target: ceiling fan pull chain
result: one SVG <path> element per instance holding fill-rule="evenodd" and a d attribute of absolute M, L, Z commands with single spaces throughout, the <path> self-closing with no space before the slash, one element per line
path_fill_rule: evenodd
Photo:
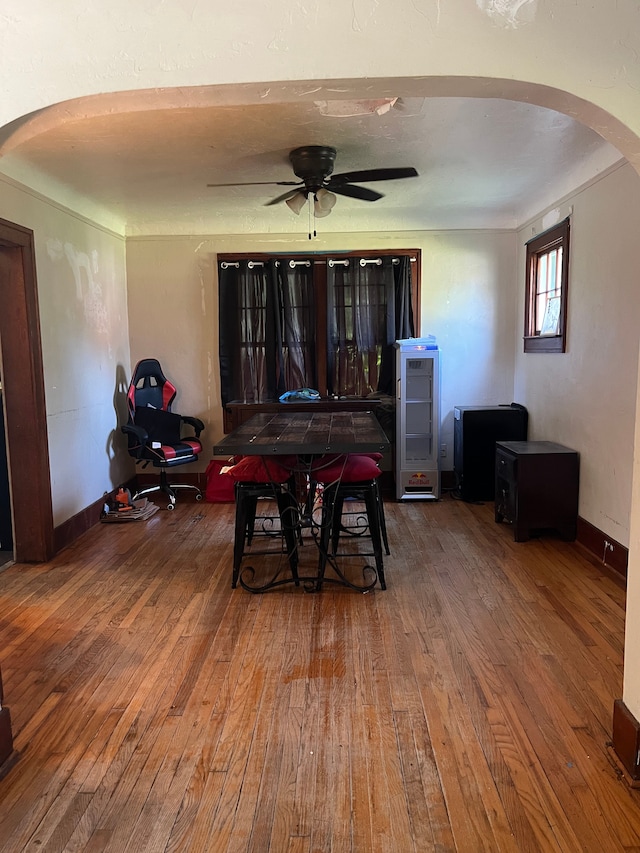
<path fill-rule="evenodd" d="M 315 219 L 314 208 L 312 200 L 312 195 L 310 192 L 307 196 L 308 210 L 308 239 L 311 240 L 312 238 L 312 224 L 313 226 L 313 236 L 316 237 L 315 224 Z"/>

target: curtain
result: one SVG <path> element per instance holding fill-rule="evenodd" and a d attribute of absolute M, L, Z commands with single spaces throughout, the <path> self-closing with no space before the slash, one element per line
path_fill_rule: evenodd
<path fill-rule="evenodd" d="M 393 276 L 393 283 L 392 288 L 387 289 L 387 333 L 385 342 L 382 348 L 380 369 L 378 381 L 378 392 L 389 395 L 395 396 L 395 376 L 396 354 L 394 341 L 415 336 L 412 296 L 411 263 L 408 255 L 398 257 L 398 263 L 392 264 Z"/>
<path fill-rule="evenodd" d="M 395 351 L 393 345 L 396 339 L 413 336 L 414 330 L 411 296 L 410 258 L 401 256 L 394 265 L 392 257 L 382 256 L 379 264 L 371 263 L 370 259 L 348 258 L 348 265 L 336 263 L 327 270 L 328 327 L 328 381 L 330 394 L 364 396 L 374 393 L 393 395 L 395 390 Z"/>
<path fill-rule="evenodd" d="M 278 265 L 280 325 L 282 329 L 282 341 L 280 349 L 282 358 L 278 396 L 285 391 L 305 387 L 317 388 L 317 368 L 315 332 L 316 326 L 313 274 L 313 261 L 308 261 L 309 265 L 291 264 L 284 260 Z"/>
<path fill-rule="evenodd" d="M 260 402 L 276 400 L 285 390 L 308 386 L 315 387 L 315 328 L 313 311 L 312 266 L 296 266 L 292 269 L 285 260 L 272 259 L 261 264 L 245 260 L 219 265 L 219 348 L 222 404 L 233 401 Z"/>

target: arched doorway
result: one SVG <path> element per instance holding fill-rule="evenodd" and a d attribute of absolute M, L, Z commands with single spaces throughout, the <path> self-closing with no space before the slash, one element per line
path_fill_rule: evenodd
<path fill-rule="evenodd" d="M 2 369 L 4 413 L 13 527 L 14 556 L 17 562 L 39 562 L 52 558 L 54 551 L 53 522 L 39 317 L 32 231 L 0 219 L 0 350 Z"/>

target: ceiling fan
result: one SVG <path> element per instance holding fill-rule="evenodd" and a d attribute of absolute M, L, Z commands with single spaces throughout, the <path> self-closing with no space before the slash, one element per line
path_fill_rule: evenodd
<path fill-rule="evenodd" d="M 346 196 L 365 201 L 375 201 L 383 197 L 381 193 L 355 184 L 355 182 L 367 182 L 405 178 L 418 176 L 417 170 L 413 167 L 379 168 L 332 175 L 337 151 L 334 147 L 313 145 L 296 148 L 290 152 L 289 157 L 295 175 L 302 180 L 296 181 L 272 181 L 218 184 L 208 184 L 209 187 L 233 186 L 268 185 L 289 186 L 293 188 L 266 203 L 268 207 L 283 201 L 298 215 L 309 197 L 313 196 L 315 217 L 327 216 L 335 204 L 335 194 Z"/>

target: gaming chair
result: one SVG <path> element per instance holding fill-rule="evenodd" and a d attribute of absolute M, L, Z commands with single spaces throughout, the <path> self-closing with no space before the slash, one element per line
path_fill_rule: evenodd
<path fill-rule="evenodd" d="M 180 415 L 171 411 L 171 405 L 178 389 L 165 377 L 158 360 L 149 358 L 138 362 L 134 369 L 127 393 L 129 420 L 121 429 L 128 436 L 128 451 L 144 468 L 150 463 L 161 470 L 159 483 L 140 489 L 132 496 L 133 500 L 160 490 L 169 498 L 168 510 L 174 510 L 177 490 L 188 489 L 195 492 L 196 500 L 203 500 L 203 495 L 197 486 L 171 483 L 167 481 L 166 469 L 196 461 L 203 448 L 199 438 L 205 424 L 198 418 Z M 183 425 L 189 427 L 192 434 L 182 437 Z"/>

